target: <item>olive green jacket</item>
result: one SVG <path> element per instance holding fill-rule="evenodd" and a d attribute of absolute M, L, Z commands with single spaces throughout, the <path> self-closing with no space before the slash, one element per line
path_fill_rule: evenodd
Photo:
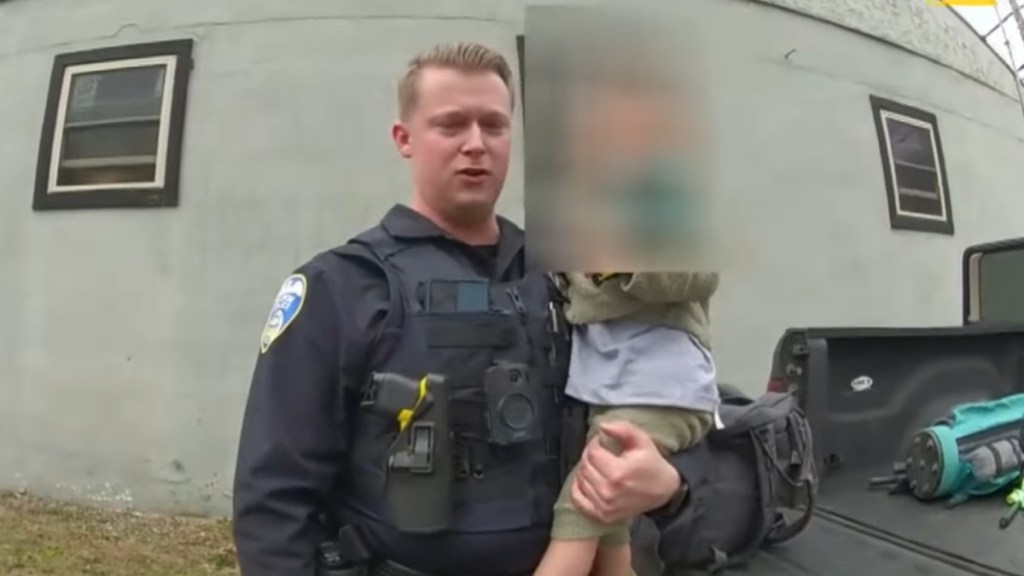
<path fill-rule="evenodd" d="M 614 320 L 630 320 L 685 330 L 691 334 L 707 349 L 711 350 L 710 301 L 718 286 L 720 276 L 713 272 L 642 272 L 638 273 L 600 275 L 579 273 L 564 274 L 568 302 L 565 312 L 567 320 L 574 324 L 584 324 Z"/>

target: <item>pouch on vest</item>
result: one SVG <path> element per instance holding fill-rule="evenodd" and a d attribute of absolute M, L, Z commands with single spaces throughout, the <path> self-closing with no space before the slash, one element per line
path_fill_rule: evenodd
<path fill-rule="evenodd" d="M 451 438 L 449 422 L 449 391 L 444 376 L 429 374 L 416 381 L 397 374 L 374 373 L 362 405 L 370 410 L 387 417 L 395 418 L 398 432 L 387 453 L 385 494 L 389 519 L 398 530 L 410 533 L 437 533 L 449 527 L 452 513 L 452 484 L 453 480 Z"/>

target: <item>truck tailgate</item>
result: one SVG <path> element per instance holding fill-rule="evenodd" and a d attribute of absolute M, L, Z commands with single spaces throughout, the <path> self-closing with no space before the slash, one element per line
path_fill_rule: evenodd
<path fill-rule="evenodd" d="M 999 530 L 998 522 L 1006 508 L 1001 496 L 971 501 L 950 510 L 941 502 L 923 504 L 909 496 L 891 496 L 884 490 L 868 490 L 870 477 L 890 475 L 893 463 L 903 460 L 913 434 L 944 416 L 957 404 L 994 398 L 1024 391 L 1024 329 L 954 327 L 923 329 L 804 329 L 787 331 L 778 346 L 772 376 L 796 391 L 813 429 L 815 455 L 821 475 L 819 513 L 812 524 L 797 539 L 763 557 L 751 569 L 751 574 L 816 574 L 842 576 L 848 573 L 1024 575 L 1024 514 L 1006 530 Z"/>

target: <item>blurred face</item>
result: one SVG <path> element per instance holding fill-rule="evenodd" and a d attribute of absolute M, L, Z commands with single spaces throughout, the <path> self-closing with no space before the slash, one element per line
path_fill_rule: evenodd
<path fill-rule="evenodd" d="M 452 69 L 428 68 L 421 72 L 418 84 L 418 103 L 408 118 L 395 124 L 392 134 L 400 154 L 411 163 L 415 192 L 419 200 L 441 215 L 458 220 L 474 219 L 492 216 L 507 174 L 511 140 L 511 94 L 499 76 L 493 73 L 467 73 Z"/>
<path fill-rule="evenodd" d="M 574 163 L 570 171 L 570 188 L 579 209 L 569 211 L 575 218 L 570 224 L 579 240 L 580 265 L 588 269 L 625 269 L 636 266 L 653 252 L 639 241 L 661 231 L 654 223 L 677 219 L 672 210 L 679 183 L 666 180 L 671 177 L 659 164 L 677 165 L 682 152 L 680 100 L 675 94 L 650 86 L 610 83 L 596 86 L 587 86 L 574 103 L 570 127 L 570 153 Z"/>
<path fill-rule="evenodd" d="M 577 105 L 579 113 L 575 118 L 576 144 L 582 148 L 584 158 L 594 163 L 595 167 L 609 168 L 618 164 L 640 164 L 649 159 L 668 154 L 678 153 L 680 118 L 680 100 L 672 95 L 641 86 L 622 86 L 610 85 L 589 91 L 580 98 L 586 99 Z"/>

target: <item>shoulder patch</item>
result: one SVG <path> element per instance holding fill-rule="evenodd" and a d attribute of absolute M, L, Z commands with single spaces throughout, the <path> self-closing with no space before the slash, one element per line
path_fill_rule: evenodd
<path fill-rule="evenodd" d="M 283 283 L 275 299 L 261 336 L 261 353 L 266 353 L 272 343 L 280 336 L 300 312 L 306 294 L 307 280 L 304 274 L 291 274 Z"/>

